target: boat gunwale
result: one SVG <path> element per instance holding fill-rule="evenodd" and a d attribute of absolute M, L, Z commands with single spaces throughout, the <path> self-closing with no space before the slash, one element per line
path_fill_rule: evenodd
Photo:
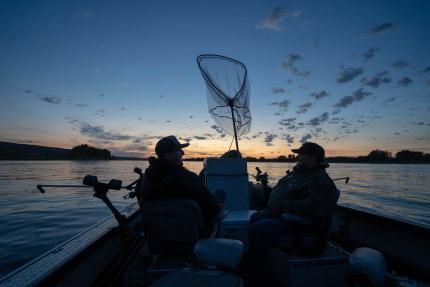
<path fill-rule="evenodd" d="M 56 272 L 79 255 L 83 253 L 100 240 L 115 230 L 117 231 L 118 223 L 112 214 L 97 223 L 89 227 L 75 235 L 71 238 L 57 245 L 35 258 L 1 278 L 0 279 L 0 286 L 13 286 L 17 286 L 13 284 L 11 285 L 8 282 L 16 276 L 30 268 L 35 264 L 53 254 L 61 253 L 65 248 L 68 245 L 94 230 L 101 225 L 106 224 L 102 231 L 99 231 L 91 240 L 85 239 L 80 243 L 83 245 L 68 254 L 63 255 L 64 257 L 57 265 L 52 267 L 35 278 L 27 281 L 23 286 L 33 286 L 38 284 Z M 139 212 L 139 207 L 137 202 L 133 202 L 119 211 L 126 216 L 128 220 L 134 216 L 135 214 Z M 26 281 L 22 279 L 18 281 Z"/>

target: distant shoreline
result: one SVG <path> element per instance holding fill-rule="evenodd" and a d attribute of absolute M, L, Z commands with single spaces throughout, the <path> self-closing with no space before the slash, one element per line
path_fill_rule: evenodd
<path fill-rule="evenodd" d="M 92 147 L 85 144 L 77 146 L 71 149 L 67 149 L 34 145 L 5 142 L 0 142 L 0 161 L 29 161 L 33 160 L 40 161 L 73 161 L 77 160 L 106 161 L 122 161 L 126 160 L 135 161 L 147 161 L 148 158 L 125 157 L 119 156 L 112 156 L 110 150 Z M 326 157 L 328 163 L 355 163 L 378 164 L 430 164 L 430 154 L 425 154 L 421 152 L 406 150 L 399 151 L 394 158 L 389 152 L 380 150 L 373 150 L 366 156 L 360 156 L 356 157 L 344 156 Z M 296 155 L 291 154 L 287 156 L 282 155 L 275 158 L 255 157 L 246 157 L 247 162 L 287 162 L 292 163 L 297 162 Z M 205 158 L 200 157 L 196 158 L 185 158 L 184 161 L 193 161 L 202 162 Z"/>

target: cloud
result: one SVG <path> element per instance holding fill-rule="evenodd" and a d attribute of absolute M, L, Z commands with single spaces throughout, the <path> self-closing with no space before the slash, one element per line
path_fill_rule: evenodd
<path fill-rule="evenodd" d="M 390 32 L 397 30 L 397 26 L 391 22 L 386 22 L 372 27 L 369 31 L 369 35 L 381 35 L 385 33 Z"/>
<path fill-rule="evenodd" d="M 419 72 L 423 73 L 429 73 L 430 71 L 430 66 L 427 67 Z"/>
<path fill-rule="evenodd" d="M 310 121 L 309 119 L 308 125 L 316 126 L 321 124 L 321 123 L 325 122 L 329 119 L 328 114 L 328 112 L 324 112 L 324 113 L 317 117 L 313 118 Z"/>
<path fill-rule="evenodd" d="M 329 96 L 329 92 L 328 94 L 325 90 L 323 90 L 318 92 L 314 92 L 309 96 L 314 97 L 315 97 L 316 100 L 318 100 L 324 97 L 328 97 Z"/>
<path fill-rule="evenodd" d="M 309 132 L 308 134 L 304 135 L 300 140 L 300 144 L 301 142 L 302 144 L 306 142 L 313 137 L 312 136 Z"/>
<path fill-rule="evenodd" d="M 199 140 L 204 140 L 209 139 L 207 137 L 203 136 L 194 136 L 194 139 Z"/>
<path fill-rule="evenodd" d="M 395 97 L 391 97 L 391 98 L 385 100 L 382 104 L 385 105 L 391 102 L 394 102 L 396 98 Z"/>
<path fill-rule="evenodd" d="M 189 143 L 192 139 L 191 137 L 178 137 L 179 140 L 182 141 Z"/>
<path fill-rule="evenodd" d="M 377 88 L 382 84 L 390 83 L 392 78 L 384 77 L 388 75 L 388 73 L 387 71 L 383 71 L 383 72 L 378 73 L 374 76 L 372 78 L 366 79 L 368 78 L 363 78 L 361 81 L 362 84 L 375 88 Z"/>
<path fill-rule="evenodd" d="M 307 112 L 309 108 L 313 105 L 311 102 L 307 102 L 303 104 L 298 106 L 299 108 L 299 110 L 297 112 L 298 114 L 305 113 Z"/>
<path fill-rule="evenodd" d="M 216 125 L 212 125 L 211 128 L 215 130 L 222 138 L 226 136 L 225 132 L 221 129 L 223 128 L 221 128 Z"/>
<path fill-rule="evenodd" d="M 285 139 L 287 140 L 288 144 L 293 144 L 294 142 L 294 137 L 290 135 L 286 135 Z"/>
<path fill-rule="evenodd" d="M 376 51 L 380 50 L 380 48 L 378 47 L 369 47 L 367 51 L 362 54 L 363 59 L 364 61 L 368 61 L 374 57 Z"/>
<path fill-rule="evenodd" d="M 412 125 L 419 126 L 424 126 L 425 124 L 426 123 L 419 121 L 421 122 L 412 122 Z"/>
<path fill-rule="evenodd" d="M 301 55 L 297 54 L 290 53 L 286 58 L 281 64 L 281 67 L 287 70 L 288 71 L 290 75 L 299 76 L 306 78 L 310 76 L 311 72 L 309 71 L 301 71 L 296 65 L 297 61 L 304 59 Z"/>
<path fill-rule="evenodd" d="M 398 60 L 392 63 L 392 67 L 397 68 L 405 68 L 410 66 L 410 64 L 403 60 Z"/>
<path fill-rule="evenodd" d="M 397 82 L 400 87 L 406 87 L 413 83 L 413 80 L 408 77 L 404 77 Z"/>
<path fill-rule="evenodd" d="M 268 146 L 272 146 L 274 144 L 272 143 L 275 138 L 277 138 L 277 135 L 275 134 L 268 133 L 265 138 L 264 141 L 267 147 Z"/>
<path fill-rule="evenodd" d="M 337 79 L 337 83 L 345 83 L 349 82 L 353 80 L 364 72 L 362 68 L 357 68 L 351 67 L 344 69 L 346 68 L 342 65 L 340 66 L 341 70 Z"/>
<path fill-rule="evenodd" d="M 280 94 L 285 93 L 285 89 L 281 88 L 272 88 L 272 94 Z"/>
<path fill-rule="evenodd" d="M 278 123 L 281 125 L 285 126 L 289 126 L 293 125 L 296 119 L 294 116 L 293 118 L 291 118 L 281 119 Z"/>
<path fill-rule="evenodd" d="M 81 135 L 88 136 L 92 138 L 94 138 L 104 140 L 129 140 L 134 138 L 131 136 L 118 133 L 115 133 L 111 131 L 106 131 L 103 126 L 94 126 L 86 122 L 80 122 L 80 131 Z"/>
<path fill-rule="evenodd" d="M 278 6 L 278 7 L 273 8 L 266 18 L 265 18 L 257 24 L 256 24 L 255 28 L 258 29 L 267 29 L 277 31 L 282 31 L 283 29 L 281 25 L 283 21 L 289 14 L 289 12 L 287 8 Z"/>
<path fill-rule="evenodd" d="M 270 105 L 274 105 L 279 107 L 282 111 L 286 112 L 288 109 L 290 102 L 288 100 L 284 100 L 279 102 L 274 102 L 270 103 Z"/>
<path fill-rule="evenodd" d="M 57 97 L 53 96 L 45 96 L 39 95 L 39 99 L 42 101 L 46 102 L 47 103 L 55 104 L 59 104 L 61 103 L 61 99 Z"/>
<path fill-rule="evenodd" d="M 144 152 L 148 150 L 148 147 L 146 145 L 135 143 L 131 143 L 133 144 L 128 144 L 123 147 L 122 150 L 125 150 L 127 152 Z"/>
<path fill-rule="evenodd" d="M 281 66 L 289 71 L 290 73 L 295 75 L 296 74 L 300 72 L 296 66 L 296 62 L 304 58 L 302 56 L 298 54 L 294 54 L 290 53 L 287 57 L 281 64 Z"/>
<path fill-rule="evenodd" d="M 339 102 L 333 106 L 339 109 L 345 108 L 355 102 L 361 101 L 373 93 L 369 92 L 367 92 L 361 88 L 355 91 L 354 91 L 352 95 L 343 97 Z"/>

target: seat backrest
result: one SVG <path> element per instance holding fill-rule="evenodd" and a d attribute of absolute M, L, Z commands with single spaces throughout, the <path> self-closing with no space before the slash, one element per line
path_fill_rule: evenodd
<path fill-rule="evenodd" d="M 226 201 L 224 206 L 226 210 L 249 210 L 249 188 L 247 168 L 247 163 L 245 159 L 241 158 L 206 158 L 204 164 L 206 172 L 205 178 L 206 186 L 210 192 L 221 188 L 226 194 Z"/>
<path fill-rule="evenodd" d="M 144 201 L 142 204 L 142 217 L 144 228 L 145 236 L 147 240 L 152 254 L 169 255 L 178 255 L 180 256 L 192 254 L 195 243 L 200 239 L 200 234 L 204 227 L 204 222 L 199 205 L 195 201 L 179 199 L 172 199 L 168 200 Z"/>

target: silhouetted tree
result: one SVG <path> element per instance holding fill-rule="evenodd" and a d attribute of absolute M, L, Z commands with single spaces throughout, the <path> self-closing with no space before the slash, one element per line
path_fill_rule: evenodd
<path fill-rule="evenodd" d="M 392 158 L 391 152 L 380 150 L 373 150 L 367 155 L 367 159 L 371 161 L 386 161 Z"/>
<path fill-rule="evenodd" d="M 422 152 L 416 151 L 402 150 L 398 152 L 397 152 L 395 156 L 397 160 L 407 161 L 422 160 L 424 157 L 424 153 Z"/>
<path fill-rule="evenodd" d="M 107 159 L 111 159 L 111 154 L 109 150 L 105 149 L 100 149 L 93 147 L 86 145 L 88 144 L 82 144 L 84 145 L 75 146 L 70 152 L 70 156 L 76 158 L 88 158 Z"/>
<path fill-rule="evenodd" d="M 281 155 L 277 157 L 276 160 L 276 161 L 285 162 L 287 161 L 287 157 L 283 155 Z"/>

